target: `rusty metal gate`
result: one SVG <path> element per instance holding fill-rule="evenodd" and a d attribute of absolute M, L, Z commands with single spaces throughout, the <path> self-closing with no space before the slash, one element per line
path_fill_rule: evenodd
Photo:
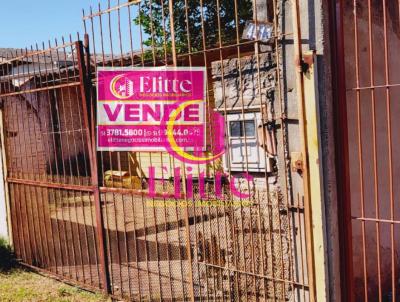
<path fill-rule="evenodd" d="M 102 244 L 101 228 L 96 227 L 100 224 L 95 208 L 99 211 L 99 201 L 96 197 L 97 186 L 92 171 L 96 175 L 94 155 L 89 131 L 87 101 L 84 86 L 84 59 L 82 42 L 71 41 L 48 47 L 44 50 L 34 49 L 27 49 L 11 54 L 2 67 L 1 93 L 3 108 L 3 138 L 6 161 L 13 239 L 16 255 L 25 263 L 45 270 L 69 279 L 84 283 L 94 288 L 103 287 L 100 270 L 105 268 L 99 265 L 104 257 L 97 246 Z"/>
<path fill-rule="evenodd" d="M 24 264 L 53 274 L 84 287 L 102 289 L 114 297 L 134 301 L 226 301 L 309 301 L 312 280 L 309 276 L 310 259 L 306 243 L 309 238 L 304 210 L 306 205 L 301 195 L 293 196 L 291 189 L 291 172 L 287 147 L 286 109 L 281 86 L 282 79 L 280 41 L 286 34 L 280 30 L 280 2 L 239 0 L 155 1 L 149 0 L 110 4 L 83 13 L 85 43 L 71 41 L 23 50 L 10 56 L 1 67 L 1 98 L 3 106 L 3 129 L 13 240 L 17 256 Z M 221 114 L 225 119 L 226 155 L 212 164 L 187 167 L 164 152 L 126 152 L 96 151 L 95 137 L 96 67 L 126 67 L 130 66 L 203 66 L 207 68 L 207 108 Z M 190 180 L 193 185 L 193 201 L 186 197 L 186 180 L 174 181 L 172 172 L 176 166 L 191 172 Z M 221 181 L 225 206 L 194 206 L 190 201 L 210 202 L 217 199 L 216 184 Z M 156 166 L 156 197 L 148 197 L 149 166 Z M 245 201 L 231 195 L 230 185 L 234 180 L 239 190 L 250 195 Z M 198 179 L 201 171 L 206 171 L 205 196 L 201 196 Z M 181 198 L 165 197 L 165 193 L 174 193 L 174 184 L 184 189 Z M 261 26 L 269 32 L 266 38 L 256 35 Z M 249 172 L 254 178 L 250 183 L 239 176 Z M 216 177 L 219 170 L 227 175 L 222 180 Z M 214 130 L 209 124 L 207 131 L 211 138 Z M 208 148 L 212 152 L 212 140 Z"/>
<path fill-rule="evenodd" d="M 398 50 L 400 44 L 399 35 L 399 1 L 343 0 L 336 2 L 336 27 L 335 31 L 337 46 L 336 60 L 338 69 L 337 124 L 338 134 L 340 186 L 342 216 L 343 276 L 344 296 L 346 301 L 395 301 L 400 299 L 399 268 L 399 209 L 398 205 L 399 195 L 399 116 L 400 112 L 399 101 L 399 88 L 400 84 Z"/>

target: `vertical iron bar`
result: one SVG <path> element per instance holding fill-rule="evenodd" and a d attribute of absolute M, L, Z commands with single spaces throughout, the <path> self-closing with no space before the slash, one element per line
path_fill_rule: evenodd
<path fill-rule="evenodd" d="M 389 170 L 389 185 L 390 207 L 390 218 L 393 222 L 394 218 L 394 196 L 393 173 L 393 160 L 392 137 L 392 130 L 391 105 L 389 85 L 390 81 L 389 62 L 388 38 L 387 11 L 387 0 L 383 0 L 382 4 L 383 8 L 384 44 L 384 56 L 385 78 L 385 83 L 386 87 L 385 89 L 386 99 L 387 129 Z M 396 278 L 395 274 L 396 264 L 395 237 L 394 224 L 392 221 L 390 225 L 391 255 L 391 274 L 392 296 L 393 301 L 397 300 L 396 299 Z M 381 299 L 381 295 L 379 298 Z"/>
<path fill-rule="evenodd" d="M 378 170 L 377 163 L 377 139 L 376 122 L 375 89 L 371 87 L 371 102 L 372 112 L 371 116 L 372 124 L 373 140 L 372 144 L 373 146 L 373 156 L 374 178 L 374 197 L 376 221 L 375 224 L 375 230 L 377 239 L 376 244 L 377 260 L 378 282 L 379 302 L 382 298 L 381 275 L 381 271 L 380 240 L 380 224 L 379 219 L 380 215 L 379 202 Z M 374 51 L 372 27 L 372 13 L 371 0 L 368 0 L 368 33 L 369 55 L 370 82 L 370 86 L 373 87 L 375 83 L 374 66 L 373 59 L 374 55 Z M 357 32 L 357 25 L 355 29 Z"/>
<path fill-rule="evenodd" d="M 103 226 L 103 219 L 100 196 L 98 180 L 97 158 L 96 154 L 97 154 L 95 141 L 95 130 L 90 125 L 88 118 L 89 118 L 87 105 L 90 99 L 90 86 L 86 77 L 83 46 L 81 41 L 77 41 L 75 44 L 75 48 L 77 52 L 77 58 L 79 66 L 79 75 L 81 91 L 84 123 L 86 129 L 90 161 L 92 185 L 94 189 L 94 197 L 96 216 L 96 229 L 99 255 L 101 267 L 101 278 L 105 292 L 110 294 L 111 290 L 110 284 L 108 265 L 106 256 L 105 237 Z M 94 117 L 92 117 L 92 122 L 93 124 Z"/>
<path fill-rule="evenodd" d="M 358 156 L 358 163 L 360 187 L 360 199 L 361 217 L 365 219 L 365 206 L 364 183 L 363 155 L 364 154 L 362 136 L 363 138 L 363 129 L 361 123 L 361 91 L 357 89 L 356 93 L 357 115 L 357 134 Z M 353 0 L 353 10 L 354 32 L 355 65 L 356 73 L 356 84 L 357 88 L 361 87 L 360 86 L 360 79 L 359 56 L 359 46 L 358 23 L 358 19 L 357 0 Z M 361 220 L 362 238 L 362 246 L 363 270 L 364 292 L 364 300 L 368 302 L 368 282 L 366 240 L 366 224 L 365 220 Z M 381 297 L 380 277 L 380 273 L 379 273 L 378 277 L 379 295 Z M 380 265 L 378 261 L 378 270 Z"/>
<path fill-rule="evenodd" d="M 67 172 L 68 166 L 71 173 L 72 171 L 72 168 L 70 156 L 68 156 L 68 163 L 63 162 L 67 160 L 65 154 L 70 154 L 70 143 L 68 139 L 66 116 L 65 103 L 63 89 L 54 89 L 53 92 L 55 97 L 56 107 L 58 110 L 58 121 L 59 125 L 58 130 L 60 142 L 62 153 L 62 157 L 64 182 L 68 184 L 68 179 L 72 183 L 72 172 L 70 177 L 67 177 Z M 70 230 L 66 233 L 71 236 L 72 243 L 71 246 L 72 253 L 73 265 L 75 272 L 75 279 L 78 280 L 79 279 L 78 274 L 76 256 L 75 237 L 74 230 L 71 218 L 71 208 L 69 198 L 69 190 L 64 190 L 62 195 L 63 197 L 61 203 L 63 208 L 65 203 L 67 207 L 67 218 L 68 219 L 64 220 L 65 229 L 67 229 L 67 225 L 69 225 Z M 59 65 L 61 61 L 59 51 L 58 42 L 56 38 L 55 40 L 57 65 Z M 60 67 L 57 67 L 57 71 L 55 73 L 53 69 L 53 76 L 54 78 L 58 73 L 60 84 L 63 79 L 61 74 Z M 66 139 L 66 143 L 63 144 L 63 134 Z M 65 129 L 63 129 L 62 124 L 64 122 Z M 64 45 L 64 39 L 62 36 L 62 42 Z M 68 70 L 67 73 L 67 82 L 69 82 L 68 79 Z M 59 105 L 58 100 L 62 103 Z"/>
<path fill-rule="evenodd" d="M 304 88 L 302 66 L 302 52 L 301 29 L 299 14 L 299 5 L 298 0 L 293 0 L 292 17 L 293 15 L 293 30 L 294 50 L 296 69 L 296 84 L 298 100 L 300 133 L 302 145 L 303 162 L 303 174 L 304 196 L 305 220 L 305 226 L 307 249 L 307 263 L 310 294 L 310 301 L 315 301 L 315 292 L 314 253 L 314 249 L 312 229 L 312 210 L 309 192 L 310 181 L 308 173 L 308 153 L 307 138 L 304 105 L 305 107 Z"/>
<path fill-rule="evenodd" d="M 343 210 L 338 212 L 338 216 L 340 235 L 340 260 L 341 264 L 340 277 L 341 295 L 342 301 L 354 302 L 354 290 L 353 267 L 351 205 L 350 182 L 349 159 L 347 110 L 346 93 L 345 55 L 344 34 L 344 0 L 335 0 L 330 3 L 330 33 L 333 53 L 331 58 L 333 69 L 333 87 L 334 101 L 335 142 L 336 146 L 335 151 L 337 179 L 342 180 L 337 182 L 338 202 L 338 208 Z"/>
<path fill-rule="evenodd" d="M 48 130 L 46 133 L 51 139 L 50 145 L 46 138 L 47 143 L 47 147 L 49 151 L 53 148 L 56 150 L 56 144 L 54 136 L 54 121 L 52 113 L 51 115 L 52 108 L 50 91 L 52 91 L 50 85 L 49 85 L 51 77 L 50 78 L 47 72 L 45 73 L 46 91 L 47 101 L 49 106 L 49 110 L 50 120 L 48 124 L 45 118 L 44 123 L 44 128 Z M 55 158 L 52 162 L 51 159 L 50 152 L 46 152 L 48 156 L 50 180 L 52 182 L 59 182 L 58 176 L 59 172 L 58 164 L 56 158 L 56 151 L 54 151 Z M 60 225 L 59 220 L 57 216 L 57 202 L 54 198 L 55 212 L 55 217 L 57 230 L 58 240 L 58 250 L 61 256 L 60 258 L 61 262 L 61 275 L 64 275 L 63 271 L 64 265 L 64 260 L 61 246 Z M 49 219 L 51 224 L 51 228 L 54 247 L 54 253 L 55 261 L 57 262 L 56 254 L 56 250 L 54 242 L 54 238 L 53 225 L 51 222 L 51 211 L 49 207 Z M 53 198 L 55 189 L 47 189 L 47 195 L 50 196 L 51 191 Z M 57 178 L 54 177 L 53 172 L 53 162 L 55 163 Z M 49 53 L 49 64 L 53 65 L 54 62 L 51 58 L 51 50 Z M 45 50 L 45 46 L 43 41 L 42 46 L 43 53 Z M 45 65 L 48 63 L 45 55 L 44 60 Z M 49 180 L 49 176 L 47 174 L 46 179 Z M 56 266 L 56 271 L 58 274 L 57 264 Z"/>
<path fill-rule="evenodd" d="M 63 159 L 64 158 L 63 145 L 62 143 L 60 129 L 58 129 L 60 125 L 60 113 L 56 91 L 55 87 L 56 83 L 54 75 L 56 74 L 54 67 L 56 65 L 56 61 L 53 58 L 53 54 L 50 39 L 48 45 L 51 67 L 51 71 L 53 79 L 52 84 L 53 88 L 48 82 L 47 86 L 49 94 L 49 100 L 50 104 L 54 99 L 54 113 L 50 106 L 50 115 L 52 118 L 52 133 L 54 144 L 54 162 L 57 163 L 59 155 L 61 158 L 61 171 L 57 169 L 57 176 L 56 181 L 61 183 L 66 182 L 65 167 Z M 67 221 L 64 217 L 63 202 L 64 198 L 63 197 L 65 191 L 61 189 L 55 189 L 54 192 L 55 201 L 58 193 L 59 199 L 63 233 L 64 233 L 64 242 L 66 254 L 68 260 L 67 263 L 69 278 L 72 278 L 71 269 L 72 266 L 71 261 L 70 254 L 68 242 L 68 232 L 66 231 L 67 225 Z M 61 172 L 63 176 L 61 181 Z M 56 46 L 55 48 L 57 52 L 58 51 Z M 56 136 L 57 134 L 57 140 L 55 136 Z M 57 217 L 57 221 L 59 220 Z M 61 235 L 60 240 L 61 242 Z"/>

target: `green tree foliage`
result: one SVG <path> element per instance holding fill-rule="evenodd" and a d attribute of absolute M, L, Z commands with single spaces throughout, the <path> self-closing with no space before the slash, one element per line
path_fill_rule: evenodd
<path fill-rule="evenodd" d="M 173 10 L 176 52 L 179 54 L 188 53 L 190 47 L 191 52 L 199 51 L 213 47 L 218 47 L 220 38 L 222 46 L 234 43 L 240 38 L 245 21 L 253 19 L 252 0 L 220 0 L 217 6 L 217 0 L 182 0 L 173 0 Z M 134 20 L 135 24 L 141 24 L 145 36 L 144 45 L 155 50 L 156 56 L 159 58 L 164 56 L 164 48 L 170 55 L 172 47 L 170 25 L 169 4 L 169 0 L 147 0 L 141 3 L 139 14 Z M 235 10 L 235 6 L 238 12 L 236 17 Z"/>

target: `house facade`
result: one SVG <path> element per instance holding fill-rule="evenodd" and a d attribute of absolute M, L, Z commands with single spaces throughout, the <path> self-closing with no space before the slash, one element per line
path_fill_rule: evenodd
<path fill-rule="evenodd" d="M 43 50 L 49 57 L 36 58 L 36 54 L 14 55 L 7 50 L 0 51 L 1 83 L 4 187 L 6 199 L 1 215 L 8 216 L 8 229 L 18 255 L 26 264 L 47 270 L 60 277 L 74 270 L 78 284 L 94 286 L 123 299 L 135 301 L 159 297 L 171 300 L 232 300 L 323 301 L 395 300 L 399 298 L 398 180 L 398 70 L 399 18 L 397 1 L 371 0 L 246 1 L 226 0 L 219 7 L 181 6 L 183 14 L 169 14 L 160 6 L 143 1 L 138 9 L 132 1 L 88 13 L 84 17 L 85 41 L 82 52 L 72 47 L 60 60 L 51 55 L 53 49 Z M 249 207 L 179 207 L 176 202 L 187 202 L 186 180 L 175 180 L 174 168 L 187 168 L 166 152 L 119 152 L 94 150 L 95 131 L 92 107 L 95 101 L 97 67 L 126 67 L 131 66 L 203 66 L 207 73 L 206 107 L 225 119 L 225 153 L 219 160 L 209 164 L 191 166 L 194 201 L 215 200 L 215 194 L 237 202 L 229 188 L 233 187 L 248 195 Z M 137 20 L 121 32 L 136 31 L 153 38 L 133 47 L 133 39 L 123 39 L 119 33 L 121 11 Z M 36 203 L 46 213 L 29 224 L 43 235 L 20 227 Z M 117 20 L 106 29 L 119 43 L 104 39 L 101 16 Z M 155 167 L 156 197 L 148 198 L 150 167 Z M 206 171 L 207 199 L 200 195 L 200 171 Z M 96 257 L 82 256 L 79 238 L 86 239 L 84 246 Z M 156 10 L 167 22 L 152 22 L 150 11 Z M 47 246 L 55 251 L 43 252 L 51 234 L 50 229 L 57 240 Z M 141 29 L 143 17 L 157 28 Z M 37 189 L 37 197 L 29 199 L 26 187 Z M 184 193 L 178 198 L 169 197 L 177 186 Z M 207 147 L 212 148 L 212 126 L 208 131 Z M 223 183 L 222 192 L 216 191 L 218 181 Z M 60 260 L 53 260 L 53 253 L 60 254 Z M 164 207 L 150 207 L 159 201 Z M 72 244 L 62 248 L 68 238 Z"/>

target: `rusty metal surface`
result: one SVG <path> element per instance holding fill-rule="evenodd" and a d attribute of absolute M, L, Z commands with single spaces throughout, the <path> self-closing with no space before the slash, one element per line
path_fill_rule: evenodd
<path fill-rule="evenodd" d="M 399 81 L 397 51 L 399 43 L 398 30 L 392 24 L 399 24 L 399 1 L 376 1 L 336 1 L 336 37 L 337 51 L 335 60 L 338 67 L 337 71 L 338 105 L 336 114 L 338 118 L 337 130 L 338 144 L 341 154 L 338 166 L 342 181 L 339 192 L 343 209 L 341 216 L 343 250 L 342 254 L 343 270 L 342 283 L 344 287 L 343 297 L 350 301 L 396 301 L 400 299 L 398 278 L 399 274 L 399 253 L 398 234 L 399 212 L 395 202 L 398 198 L 398 144 L 398 85 Z"/>
<path fill-rule="evenodd" d="M 310 248 L 309 216 L 305 215 L 308 205 L 303 196 L 292 196 L 290 189 L 290 169 L 278 170 L 277 159 L 289 163 L 286 133 L 286 105 L 282 96 L 281 37 L 291 35 L 280 30 L 280 2 L 275 0 L 264 3 L 244 0 L 191 1 L 187 0 L 171 1 L 131 1 L 92 8 L 83 15 L 85 43 L 70 41 L 17 53 L 1 65 L 0 94 L 4 107 L 7 162 L 14 240 L 17 256 L 27 264 L 88 286 L 99 288 L 115 297 L 132 301 L 288 301 L 310 301 Z M 240 139 L 243 160 L 234 167 L 233 144 L 227 138 L 225 158 L 209 165 L 193 167 L 193 175 L 207 169 L 206 198 L 199 195 L 199 184 L 193 183 L 194 198 L 188 199 L 185 178 L 180 185 L 183 192 L 179 198 L 167 198 L 162 194 L 174 192 L 170 171 L 177 166 L 186 171 L 185 165 L 167 154 L 156 152 L 126 152 L 96 151 L 95 107 L 96 103 L 96 68 L 104 66 L 204 66 L 207 70 L 207 108 L 219 111 L 224 117 L 227 137 L 230 124 L 227 116 L 234 113 L 243 121 L 249 112 L 258 114 L 254 125 L 265 128 L 259 140 L 265 142 L 267 133 L 276 151 L 271 153 L 252 147 L 250 131 L 245 126 Z M 210 201 L 217 199 L 215 174 L 225 172 L 228 180 L 248 171 L 254 178 L 253 182 L 239 181 L 239 190 L 250 195 L 245 201 L 233 196 L 228 183 L 223 186 L 225 206 L 186 206 L 184 202 Z M 266 23 L 274 25 L 270 41 L 244 40 L 241 33 L 247 20 L 253 20 L 256 25 Z M 124 171 L 140 180 L 137 184 L 125 185 L 117 180 L 106 178 L 106 171 Z M 146 171 L 151 164 L 157 168 L 156 197 L 149 197 Z M 259 150 L 262 166 L 255 171 L 252 167 L 254 150 Z M 207 123 L 207 134 L 212 137 L 213 127 Z M 212 151 L 212 139 L 206 148 Z M 237 206 L 229 202 L 245 202 Z M 167 165 L 169 173 L 160 168 Z M 278 135 L 282 144 L 277 146 Z"/>
<path fill-rule="evenodd" d="M 53 46 L 49 43 L 48 47 L 25 49 L 6 59 L 7 64 L 1 65 L 1 98 L 3 103 L 4 129 L 8 175 L 7 181 L 10 193 L 11 212 L 14 246 L 17 257 L 27 264 L 40 268 L 57 275 L 61 278 L 74 280 L 87 287 L 102 288 L 96 234 L 97 225 L 93 208 L 93 193 L 95 189 L 90 179 L 91 174 L 89 170 L 87 125 L 82 124 L 83 111 L 80 104 L 82 97 L 80 88 L 83 84 L 79 77 L 79 71 L 83 67 L 75 59 L 77 55 L 76 43 L 72 41 L 59 45 L 56 40 Z M 81 210 L 84 214 L 81 220 L 75 217 Z M 73 65 L 66 63 L 67 58 Z"/>

